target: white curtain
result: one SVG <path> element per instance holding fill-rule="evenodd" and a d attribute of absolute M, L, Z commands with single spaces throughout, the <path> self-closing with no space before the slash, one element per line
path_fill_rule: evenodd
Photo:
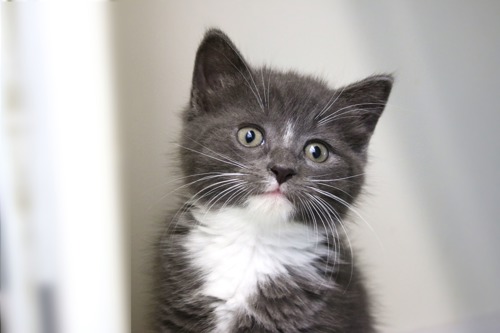
<path fill-rule="evenodd" d="M 86 5 L 21 3 L 2 6 L 2 107 L 0 121 L 1 186 L 2 288 L 1 293 L 2 325 L 6 332 L 24 333 L 81 332 L 125 332 L 129 330 L 128 292 L 124 240 L 124 224 L 122 215 L 115 101 L 108 6 L 101 4 Z"/>

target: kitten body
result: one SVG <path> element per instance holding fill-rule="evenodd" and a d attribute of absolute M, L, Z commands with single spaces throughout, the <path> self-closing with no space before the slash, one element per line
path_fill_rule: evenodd
<path fill-rule="evenodd" d="M 249 66 L 226 35 L 217 30 L 209 30 L 197 51 L 190 104 L 184 113 L 184 126 L 181 138 L 180 149 L 186 199 L 184 204 L 170 219 L 158 244 L 157 270 L 157 316 L 155 320 L 159 332 L 284 332 L 374 332 L 365 290 L 352 260 L 352 253 L 343 219 L 361 189 L 368 142 L 388 98 L 392 83 L 391 76 L 375 76 L 334 91 L 318 80 L 290 72 L 284 73 L 265 68 L 255 69 Z"/>

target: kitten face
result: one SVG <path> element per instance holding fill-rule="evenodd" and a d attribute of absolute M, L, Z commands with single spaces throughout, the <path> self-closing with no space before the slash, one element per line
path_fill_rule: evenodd
<path fill-rule="evenodd" d="M 181 145 L 182 168 L 189 178 L 192 202 L 213 209 L 228 206 L 245 206 L 264 216 L 280 216 L 302 221 L 321 220 L 338 220 L 359 193 L 362 183 L 368 142 L 388 98 L 392 83 L 391 76 L 375 76 L 336 90 L 331 89 L 321 81 L 293 73 L 280 73 L 267 68 L 255 69 L 250 67 L 225 35 L 215 29 L 207 33 L 198 50 L 193 78 L 191 103 L 184 116 L 184 127 Z"/>

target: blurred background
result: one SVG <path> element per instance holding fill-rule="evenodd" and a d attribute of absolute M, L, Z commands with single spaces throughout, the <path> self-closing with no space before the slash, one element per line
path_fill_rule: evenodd
<path fill-rule="evenodd" d="M 357 206 L 371 228 L 358 218 L 350 233 L 357 250 L 356 258 L 368 280 L 382 332 L 424 333 L 439 332 L 500 333 L 500 101 L 500 3 L 496 1 L 294 1 L 195 1 L 102 2 L 98 3 L 3 3 L 1 9 L 0 209 L 1 219 L 1 282 L 0 305 L 3 332 L 144 332 L 148 311 L 150 246 L 172 202 L 170 179 L 175 178 L 174 144 L 180 128 L 180 110 L 187 104 L 196 49 L 207 27 L 219 27 L 227 33 L 252 65 L 264 64 L 321 76 L 336 87 L 375 73 L 390 72 L 397 77 L 389 103 L 372 140 L 367 192 Z"/>

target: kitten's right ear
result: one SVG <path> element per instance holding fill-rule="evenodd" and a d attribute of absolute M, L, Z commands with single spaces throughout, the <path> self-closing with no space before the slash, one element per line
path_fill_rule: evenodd
<path fill-rule="evenodd" d="M 238 77 L 248 75 L 248 67 L 240 53 L 228 37 L 221 31 L 217 29 L 210 29 L 206 33 L 197 51 L 192 81 L 191 102 L 191 106 L 197 114 L 202 110 L 207 110 L 207 97 L 225 87 L 234 84 Z"/>

